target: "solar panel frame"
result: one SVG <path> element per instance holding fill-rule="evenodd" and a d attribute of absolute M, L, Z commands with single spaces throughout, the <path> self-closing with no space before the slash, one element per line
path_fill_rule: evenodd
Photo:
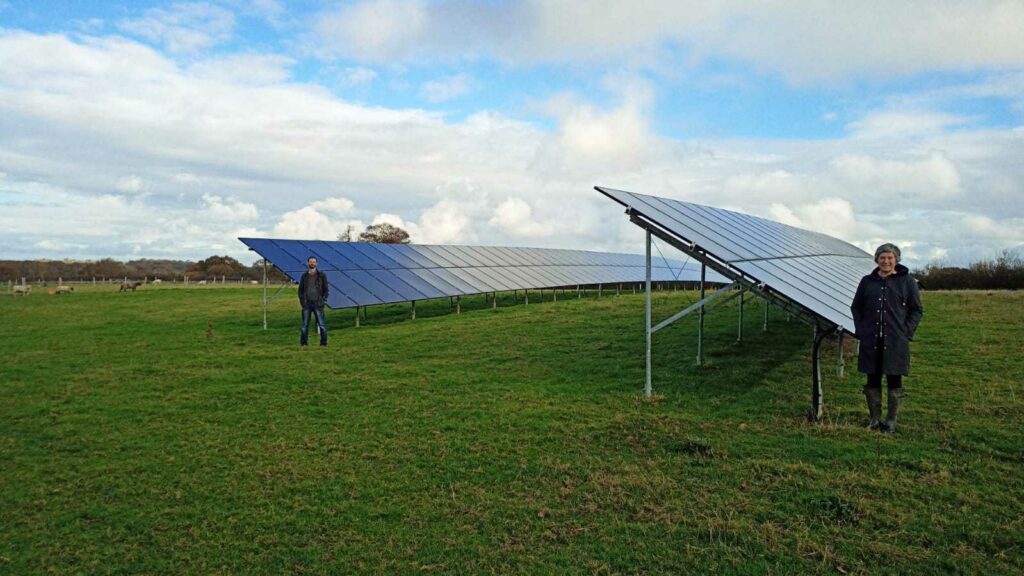
<path fill-rule="evenodd" d="M 758 217 L 686 202 L 597 187 L 597 190 L 685 243 L 691 243 L 694 249 L 711 255 L 728 268 L 743 276 L 764 284 L 817 317 L 851 333 L 854 329 L 847 296 L 851 297 L 857 281 L 875 266 L 870 255 L 849 244 L 823 234 L 804 230 Z"/>

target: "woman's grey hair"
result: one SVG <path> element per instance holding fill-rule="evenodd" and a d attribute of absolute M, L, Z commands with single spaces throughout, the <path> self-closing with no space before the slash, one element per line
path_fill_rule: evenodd
<path fill-rule="evenodd" d="M 890 243 L 886 243 L 881 245 L 877 248 L 875 252 L 874 259 L 876 262 L 881 254 L 886 253 L 891 253 L 895 256 L 897 263 L 901 260 L 901 252 L 899 248 L 894 244 Z"/>

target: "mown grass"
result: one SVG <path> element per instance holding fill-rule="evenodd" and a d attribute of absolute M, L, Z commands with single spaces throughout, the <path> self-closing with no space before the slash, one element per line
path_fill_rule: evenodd
<path fill-rule="evenodd" d="M 451 314 L 447 300 L 419 304 L 417 321 L 408 321 L 409 305 L 372 308 L 360 329 L 352 328 L 354 311 L 329 312 L 330 347 L 298 349 L 297 305 L 292 292 L 273 302 L 264 332 L 259 292 L 249 287 L 152 289 L 121 295 L 106 287 L 63 297 L 0 298 L 0 573 L 523 573 L 965 573 L 1006 574 L 1024 572 L 1024 421 L 1022 293 L 926 293 L 926 317 L 914 345 L 913 370 L 899 433 L 893 438 L 864 430 L 863 401 L 852 355 L 843 380 L 833 374 L 834 346 L 824 351 L 826 420 L 808 424 L 811 329 L 772 311 L 768 332 L 761 332 L 761 305 L 748 305 L 743 343 L 737 343 L 735 306 L 708 316 L 705 367 L 694 366 L 696 322 L 689 318 L 655 335 L 655 401 L 643 401 L 643 301 L 640 295 L 569 297 L 517 306 L 505 295 L 496 311 L 480 298 L 463 299 L 463 315 Z M 659 292 L 654 300 L 656 319 L 695 301 L 693 293 Z"/>

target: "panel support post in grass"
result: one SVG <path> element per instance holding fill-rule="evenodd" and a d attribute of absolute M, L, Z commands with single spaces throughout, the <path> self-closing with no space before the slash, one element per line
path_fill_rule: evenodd
<path fill-rule="evenodd" d="M 816 324 L 815 329 L 814 343 L 812 351 L 812 403 L 809 418 L 812 422 L 820 421 L 823 411 L 820 360 L 820 351 L 821 343 L 828 333 Z"/>
<path fill-rule="evenodd" d="M 355 326 L 356 328 L 360 327 L 360 306 L 356 306 L 355 313 Z"/>
<path fill-rule="evenodd" d="M 646 268 L 645 285 L 646 289 L 645 304 L 645 309 L 646 359 L 646 371 L 644 393 L 646 398 L 650 398 L 652 394 L 652 376 L 651 355 L 652 341 L 651 298 L 651 234 L 650 229 L 646 229 Z"/>
<path fill-rule="evenodd" d="M 698 312 L 698 326 L 697 353 L 696 362 L 698 366 L 703 366 L 703 338 L 705 315 L 704 305 L 702 304 Z M 699 292 L 700 300 L 703 301 L 705 296 L 706 264 L 702 260 L 701 268 Z"/>
<path fill-rule="evenodd" d="M 411 319 L 414 320 L 416 319 L 416 301 L 412 299 L 411 304 Z"/>
<path fill-rule="evenodd" d="M 496 309 L 497 308 L 496 299 L 496 292 L 495 292 L 493 293 L 492 294 L 492 309 Z"/>
<path fill-rule="evenodd" d="M 766 298 L 764 301 L 764 310 L 762 330 L 764 332 L 766 332 L 768 327 L 769 302 Z"/>
<path fill-rule="evenodd" d="M 267 331 L 267 327 L 268 291 L 267 262 L 266 258 L 263 258 L 262 274 L 263 276 L 263 329 Z"/>
<path fill-rule="evenodd" d="M 844 362 L 844 340 L 845 332 L 839 331 L 837 338 L 837 360 L 836 373 L 838 378 L 843 378 L 845 365 Z"/>
<path fill-rule="evenodd" d="M 461 314 L 461 296 L 456 296 L 456 314 Z"/>
<path fill-rule="evenodd" d="M 738 309 L 738 329 L 737 342 L 741 342 L 743 335 L 744 304 L 744 295 L 741 291 L 739 298 Z M 742 291 L 744 289 L 741 285 L 738 289 Z"/>

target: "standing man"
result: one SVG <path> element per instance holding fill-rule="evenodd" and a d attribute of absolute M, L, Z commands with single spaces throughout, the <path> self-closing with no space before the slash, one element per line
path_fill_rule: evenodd
<path fill-rule="evenodd" d="M 327 300 L 329 291 L 329 284 L 325 273 L 317 270 L 317 259 L 311 255 L 307 260 L 308 269 L 302 276 L 299 283 L 298 294 L 299 300 L 302 307 L 302 325 L 300 339 L 300 344 L 303 348 L 308 345 L 308 334 L 310 315 L 314 315 L 320 332 L 320 346 L 327 346 L 327 328 L 324 313 L 324 305 Z"/>

